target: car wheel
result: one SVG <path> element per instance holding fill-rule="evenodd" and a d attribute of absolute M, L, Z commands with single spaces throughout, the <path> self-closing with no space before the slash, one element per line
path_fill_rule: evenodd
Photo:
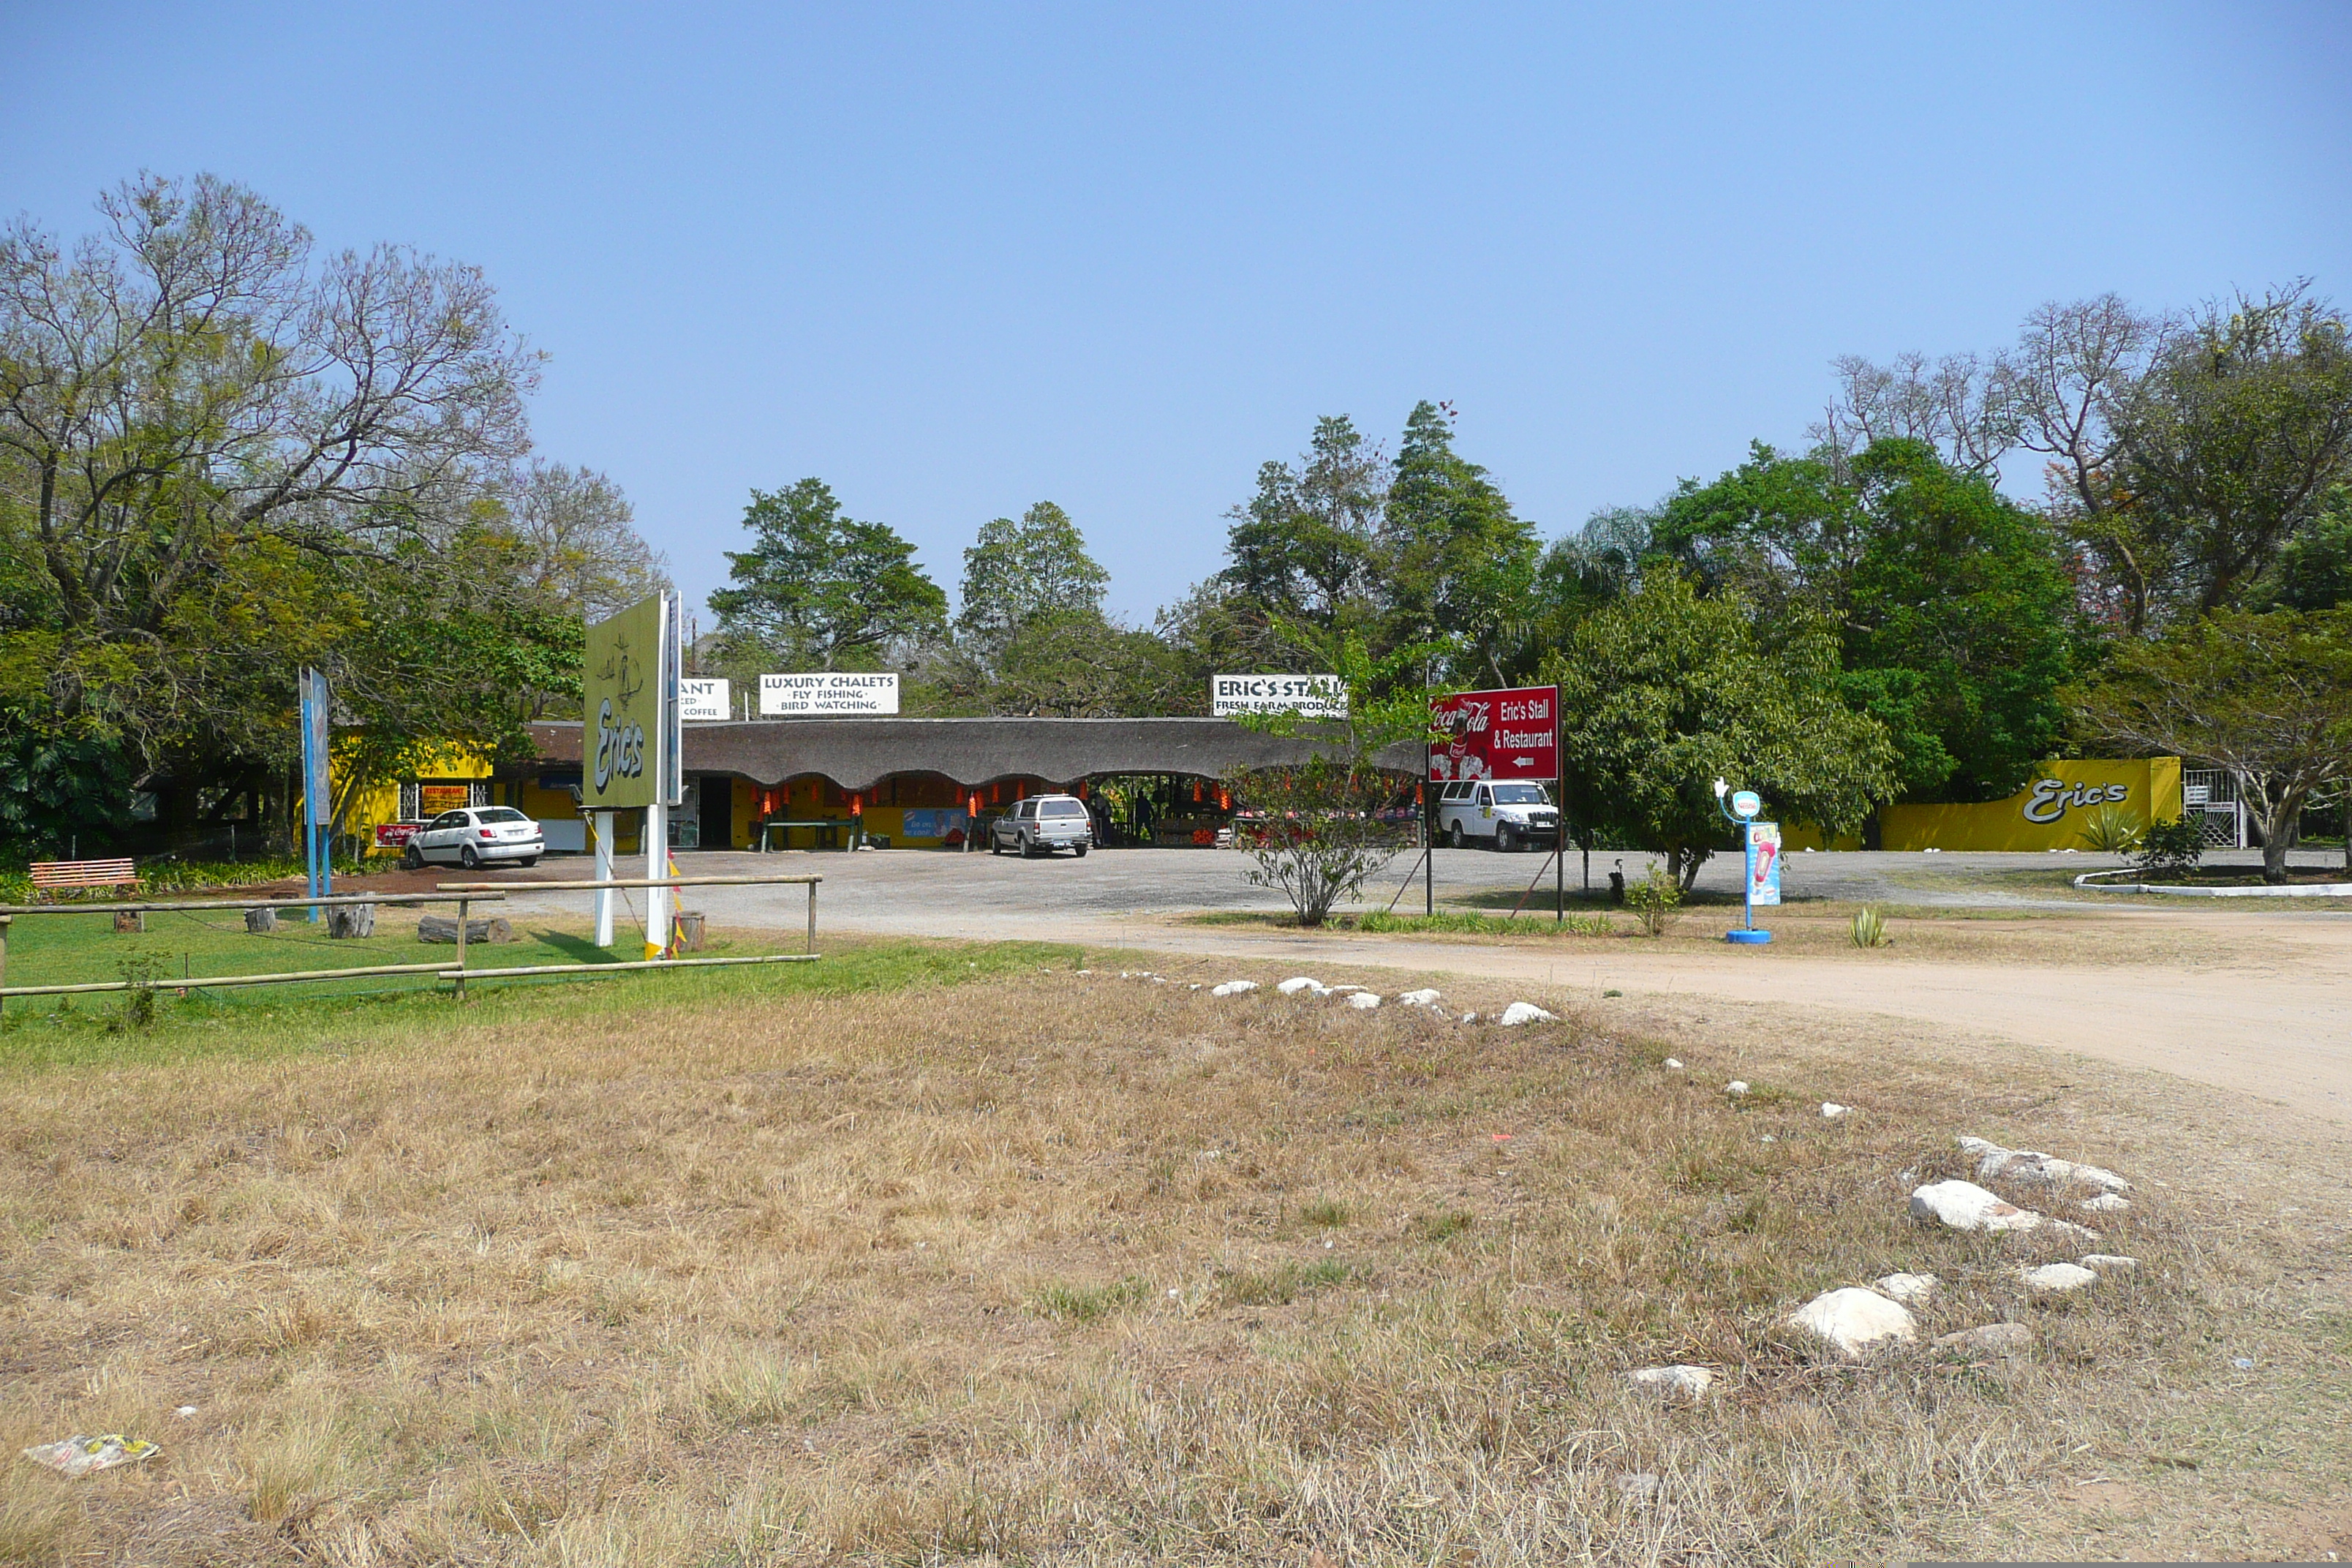
<path fill-rule="evenodd" d="M 1517 829 L 1510 823 L 1497 824 L 1495 845 L 1496 851 L 1508 854 L 1517 852 L 1521 847 Z"/>
<path fill-rule="evenodd" d="M 1088 853 L 1089 846 L 1082 842 L 1073 846 L 1074 853 L 1076 858 L 1083 858 Z"/>
<path fill-rule="evenodd" d="M 1000 837 L 992 826 L 989 835 L 989 853 L 992 856 L 1001 856 L 1003 852 L 1003 844 Z"/>
<path fill-rule="evenodd" d="M 1035 858 L 1036 847 L 1029 838 L 1024 837 L 1018 840 L 1018 850 L 1022 858 Z"/>
<path fill-rule="evenodd" d="M 470 870 L 478 869 L 480 865 L 479 858 L 471 845 L 461 847 L 459 859 L 461 867 Z"/>
<path fill-rule="evenodd" d="M 1461 823 L 1457 820 L 1449 826 L 1446 834 L 1446 841 L 1449 847 L 1460 849 L 1465 846 L 1465 837 Z"/>
<path fill-rule="evenodd" d="M 401 858 L 401 863 L 404 868 L 414 871 L 423 868 L 425 863 L 418 847 L 413 842 L 404 847 Z"/>
<path fill-rule="evenodd" d="M 523 868 L 529 868 L 535 867 L 539 860 L 539 857 L 534 856 L 520 858 L 517 863 Z"/>

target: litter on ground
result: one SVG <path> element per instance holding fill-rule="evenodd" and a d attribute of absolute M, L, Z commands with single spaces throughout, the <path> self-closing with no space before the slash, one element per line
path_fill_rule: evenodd
<path fill-rule="evenodd" d="M 58 1442 L 24 1448 L 25 1457 L 68 1477 L 77 1478 L 120 1465 L 144 1460 L 161 1450 L 158 1445 L 144 1440 L 127 1438 L 118 1433 L 94 1436 L 77 1435 Z"/>

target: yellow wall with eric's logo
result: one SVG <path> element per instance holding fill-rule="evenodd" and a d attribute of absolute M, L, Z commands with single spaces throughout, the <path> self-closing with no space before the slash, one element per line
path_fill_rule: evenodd
<path fill-rule="evenodd" d="M 2140 825 L 2179 819 L 2184 807 L 2179 757 L 2147 759 L 2053 761 L 2040 764 L 2028 786 L 2008 799 L 1986 804 L 1891 805 L 1881 811 L 1881 847 L 1887 850 L 2041 851 L 2087 848 L 2082 837 L 2090 815 L 2110 805 L 2130 814 Z"/>

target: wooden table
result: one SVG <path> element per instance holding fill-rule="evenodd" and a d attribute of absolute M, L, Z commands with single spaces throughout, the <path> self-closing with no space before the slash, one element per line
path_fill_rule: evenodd
<path fill-rule="evenodd" d="M 845 826 L 852 830 L 848 847 L 855 848 L 864 840 L 862 817 L 845 818 L 798 820 L 771 819 L 761 825 L 757 847 L 762 853 L 770 850 L 770 833 L 774 830 L 809 829 L 822 836 L 814 848 L 841 847 L 838 830 Z"/>

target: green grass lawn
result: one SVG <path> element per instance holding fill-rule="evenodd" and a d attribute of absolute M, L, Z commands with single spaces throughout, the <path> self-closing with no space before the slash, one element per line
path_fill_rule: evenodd
<path fill-rule="evenodd" d="M 269 936 L 247 933 L 237 909 L 150 915 L 145 933 L 118 933 L 101 905 L 86 913 L 16 917 L 9 933 L 5 978 L 10 986 L 142 979 L 152 984 L 145 999 L 121 992 L 8 999 L 0 1008 L 0 1065 L 34 1067 L 214 1054 L 255 1055 L 352 1047 L 446 1026 L 458 1014 L 450 985 L 429 973 L 211 990 L 183 979 L 422 963 L 455 964 L 455 947 L 416 939 L 414 910 L 383 910 L 374 938 L 334 940 L 297 914 Z M 826 941 L 820 934 L 818 963 L 502 979 L 468 983 L 467 1020 L 577 1016 L 584 1020 L 670 1000 L 707 1003 L 797 993 L 832 994 L 970 979 L 1076 963 L 1076 950 L 1024 943 L 972 944 Z M 635 960 L 641 953 L 637 932 L 625 929 L 613 950 L 596 949 L 585 926 L 534 918 L 516 921 L 511 942 L 467 944 L 467 969 Z M 801 951 L 799 932 L 710 931 L 700 957 L 732 957 Z"/>

